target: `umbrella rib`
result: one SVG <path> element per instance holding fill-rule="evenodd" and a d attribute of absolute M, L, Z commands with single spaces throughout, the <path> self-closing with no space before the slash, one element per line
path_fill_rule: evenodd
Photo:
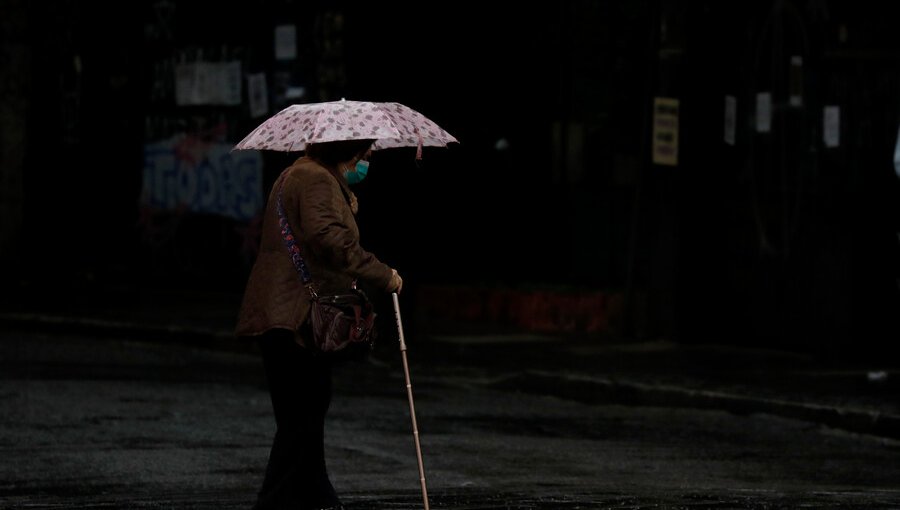
<path fill-rule="evenodd" d="M 397 102 L 389 102 L 387 103 L 383 103 L 377 104 L 380 113 L 386 118 L 390 125 L 400 136 L 396 138 L 382 138 L 376 140 L 376 146 L 378 141 L 399 140 L 403 140 L 403 134 L 400 128 L 400 125 L 395 122 L 392 117 L 385 112 L 389 106 L 396 107 L 404 107 Z M 414 126 L 415 134 L 419 135 L 418 128 Z M 375 150 L 377 146 L 372 149 Z"/>
<path fill-rule="evenodd" d="M 324 110 L 324 107 L 317 111 L 314 115 L 314 121 L 313 128 L 311 132 L 309 140 L 306 141 L 306 145 L 312 142 L 313 139 L 318 131 L 320 119 L 321 115 Z"/>

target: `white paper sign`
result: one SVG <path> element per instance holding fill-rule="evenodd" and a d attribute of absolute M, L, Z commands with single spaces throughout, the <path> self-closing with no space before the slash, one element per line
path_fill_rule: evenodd
<path fill-rule="evenodd" d="M 673 166 L 678 164 L 679 99 L 671 98 L 655 97 L 654 104 L 652 159 L 655 164 Z"/>
<path fill-rule="evenodd" d="M 724 117 L 724 140 L 726 144 L 733 146 L 735 145 L 736 131 L 736 97 L 728 95 L 730 96 L 725 96 Z"/>
<path fill-rule="evenodd" d="M 242 84 L 241 65 L 240 61 L 231 61 L 216 64 L 215 77 L 220 81 L 218 104 L 231 105 L 240 105 L 242 101 Z"/>
<path fill-rule="evenodd" d="M 840 144 L 840 106 L 825 106 L 823 112 L 823 139 L 825 146 L 831 148 L 838 147 Z"/>
<path fill-rule="evenodd" d="M 771 131 L 771 113 L 772 97 L 770 92 L 761 92 L 756 94 L 756 117 L 755 121 L 756 127 L 756 131 L 762 133 L 767 133 Z"/>
<path fill-rule="evenodd" d="M 898 133 L 897 140 L 895 147 L 894 160 L 895 172 L 899 179 L 900 177 L 900 129 L 898 129 Z"/>
<path fill-rule="evenodd" d="M 255 73 L 247 76 L 249 104 L 249 110 L 251 117 L 255 118 L 267 114 L 269 110 L 267 86 L 266 77 L 265 73 Z"/>
<path fill-rule="evenodd" d="M 240 104 L 242 91 L 241 78 L 241 66 L 239 61 L 227 62 L 201 62 L 179 64 L 175 66 L 175 92 L 176 104 L 180 106 L 213 104 L 234 105 Z"/>
<path fill-rule="evenodd" d="M 306 96 L 306 88 L 301 86 L 288 86 L 285 91 L 284 96 L 287 99 L 297 101 Z"/>
<path fill-rule="evenodd" d="M 296 58 L 297 54 L 296 25 L 280 25 L 275 28 L 274 41 L 275 60 L 292 60 Z"/>
<path fill-rule="evenodd" d="M 802 90 L 803 84 L 803 61 L 802 56 L 794 55 L 790 59 L 791 64 L 789 78 L 789 89 L 790 87 L 789 104 L 792 107 L 801 107 L 803 104 Z"/>

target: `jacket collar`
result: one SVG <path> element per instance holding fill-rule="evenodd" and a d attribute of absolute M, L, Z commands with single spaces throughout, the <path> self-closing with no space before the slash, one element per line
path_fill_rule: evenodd
<path fill-rule="evenodd" d="M 304 155 L 299 158 L 295 161 L 295 165 L 297 164 L 306 163 L 316 165 L 326 169 L 335 179 L 339 185 L 346 201 L 348 205 L 352 205 L 355 197 L 346 180 L 338 169 L 329 167 L 309 158 Z"/>

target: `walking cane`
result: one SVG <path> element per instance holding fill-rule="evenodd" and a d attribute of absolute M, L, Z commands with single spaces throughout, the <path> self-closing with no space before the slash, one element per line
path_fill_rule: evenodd
<path fill-rule="evenodd" d="M 395 291 L 392 295 L 394 310 L 398 329 L 400 348 L 403 365 L 413 431 L 421 486 L 424 503 L 424 509 L 429 510 L 429 502 L 427 494 L 426 483 L 423 463 L 415 414 L 412 390 L 408 365 L 404 335 L 401 318 L 398 295 Z"/>

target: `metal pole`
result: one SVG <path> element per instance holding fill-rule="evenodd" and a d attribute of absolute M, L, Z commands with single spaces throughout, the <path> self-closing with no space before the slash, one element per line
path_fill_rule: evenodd
<path fill-rule="evenodd" d="M 392 293 L 393 304 L 399 336 L 400 349 L 404 371 L 414 438 L 420 479 L 425 510 L 429 510 L 429 502 L 427 493 L 423 462 L 416 420 L 412 390 L 407 358 L 405 341 L 400 312 L 399 302 L 397 293 Z"/>

